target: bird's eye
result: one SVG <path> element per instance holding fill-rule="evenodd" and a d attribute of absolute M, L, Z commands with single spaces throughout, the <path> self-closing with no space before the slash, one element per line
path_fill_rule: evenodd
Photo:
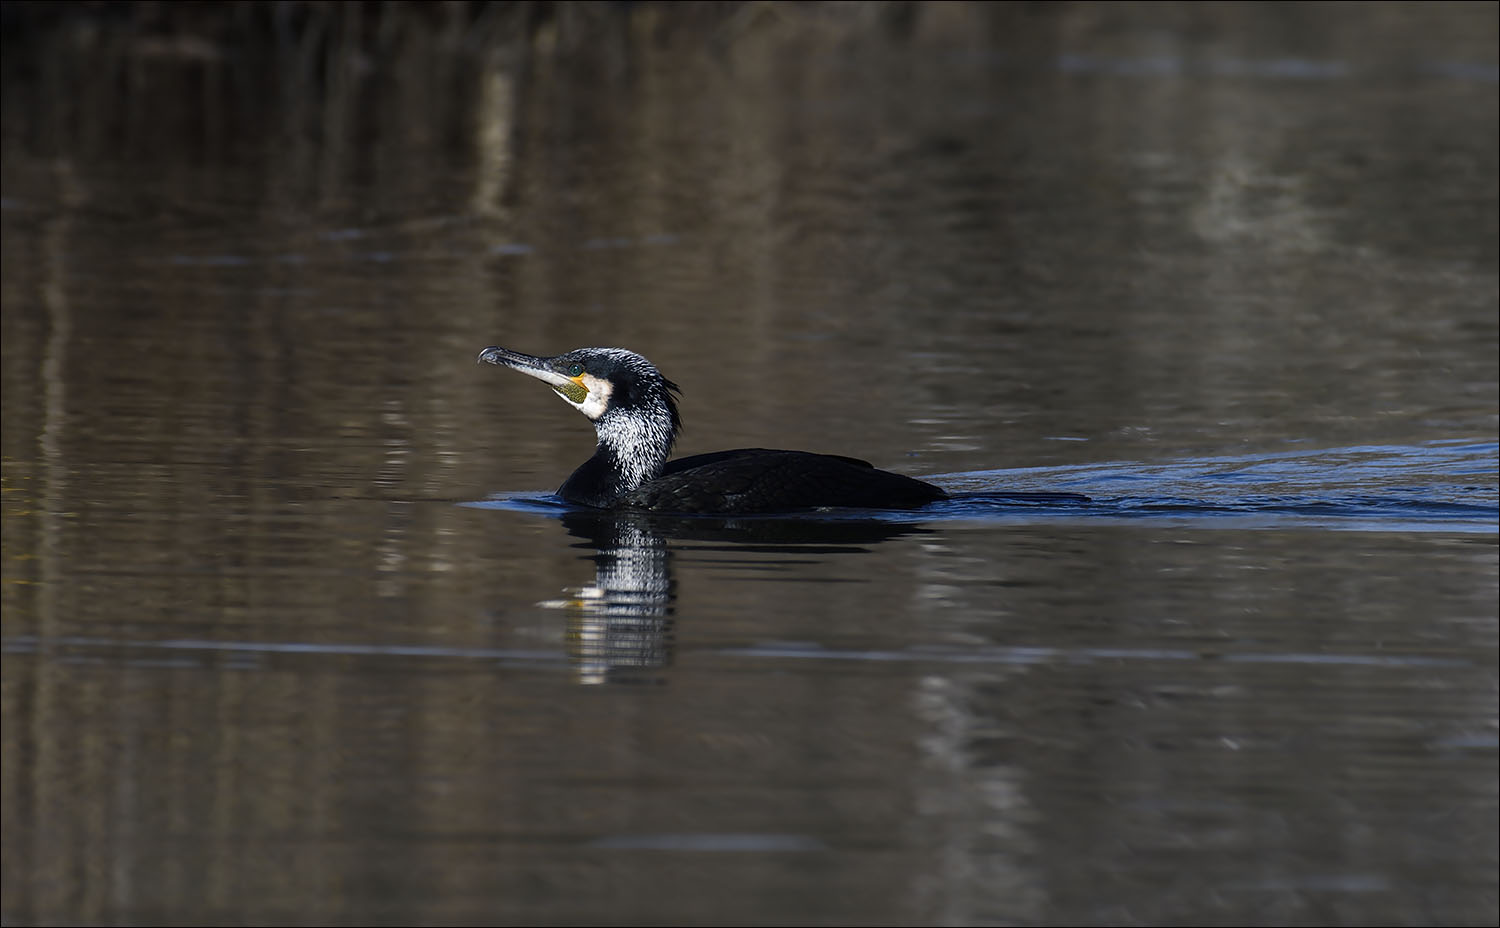
<path fill-rule="evenodd" d="M 583 365 L 575 362 L 568 367 L 567 371 L 568 377 L 577 377 L 582 375 L 585 369 Z"/>

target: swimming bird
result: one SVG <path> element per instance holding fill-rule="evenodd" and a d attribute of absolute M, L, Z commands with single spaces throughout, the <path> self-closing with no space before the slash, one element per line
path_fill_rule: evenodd
<path fill-rule="evenodd" d="M 681 389 L 640 354 L 616 347 L 579 348 L 554 357 L 538 357 L 499 347 L 486 347 L 477 360 L 510 368 L 543 381 L 593 423 L 597 438 L 596 452 L 564 481 L 556 494 L 568 503 L 600 509 L 732 515 L 839 507 L 910 510 L 947 497 L 945 490 L 920 480 L 881 470 L 860 459 L 835 455 L 756 448 L 730 450 L 667 460 L 682 425 L 675 400 Z"/>

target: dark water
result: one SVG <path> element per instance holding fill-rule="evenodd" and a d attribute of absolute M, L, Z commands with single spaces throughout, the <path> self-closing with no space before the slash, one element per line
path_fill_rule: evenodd
<path fill-rule="evenodd" d="M 1495 5 L 985 5 L 409 7 L 304 8 L 283 3 L 172 23 L 127 9 L 87 21 L 7 9 L 3 113 L 3 919 L 8 924 L 1494 924 L 1497 918 L 1497 310 L 1497 18 Z M 559 507 L 548 496 L 592 448 L 588 424 L 533 381 L 472 361 L 490 343 L 539 354 L 610 343 L 643 351 L 684 387 L 682 453 L 765 445 L 848 453 L 943 484 L 957 497 L 924 511 L 743 519 L 604 518 Z"/>

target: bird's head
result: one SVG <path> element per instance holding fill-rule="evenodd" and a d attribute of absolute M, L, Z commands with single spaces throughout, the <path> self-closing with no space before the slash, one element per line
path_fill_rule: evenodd
<path fill-rule="evenodd" d="M 667 379 L 643 356 L 621 348 L 579 348 L 555 357 L 536 357 L 499 347 L 487 347 L 480 353 L 478 361 L 504 366 L 544 381 L 566 402 L 587 416 L 602 433 L 607 424 L 623 418 L 654 419 L 669 435 L 674 436 L 681 425 L 674 394 L 680 391 L 676 384 Z"/>

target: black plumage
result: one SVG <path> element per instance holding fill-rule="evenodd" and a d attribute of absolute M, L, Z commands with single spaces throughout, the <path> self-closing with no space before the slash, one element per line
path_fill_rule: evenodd
<path fill-rule="evenodd" d="M 678 465 L 619 498 L 615 505 L 627 508 L 669 512 L 755 513 L 829 507 L 911 509 L 943 498 L 947 495 L 937 487 L 915 479 L 874 468 L 870 463 L 853 458 L 805 452 L 761 449 L 743 449 L 680 459 L 670 464 Z"/>
<path fill-rule="evenodd" d="M 584 348 L 546 359 L 492 346 L 480 353 L 479 360 L 508 367 L 547 382 L 567 402 L 592 419 L 599 441 L 594 455 L 570 476 L 557 493 L 566 502 L 603 509 L 722 515 L 784 512 L 820 508 L 912 509 L 948 497 L 942 489 L 919 480 L 874 468 L 869 462 L 842 456 L 767 449 L 738 449 L 667 460 L 681 423 L 673 394 L 679 389 L 641 355 L 618 348 Z"/>

